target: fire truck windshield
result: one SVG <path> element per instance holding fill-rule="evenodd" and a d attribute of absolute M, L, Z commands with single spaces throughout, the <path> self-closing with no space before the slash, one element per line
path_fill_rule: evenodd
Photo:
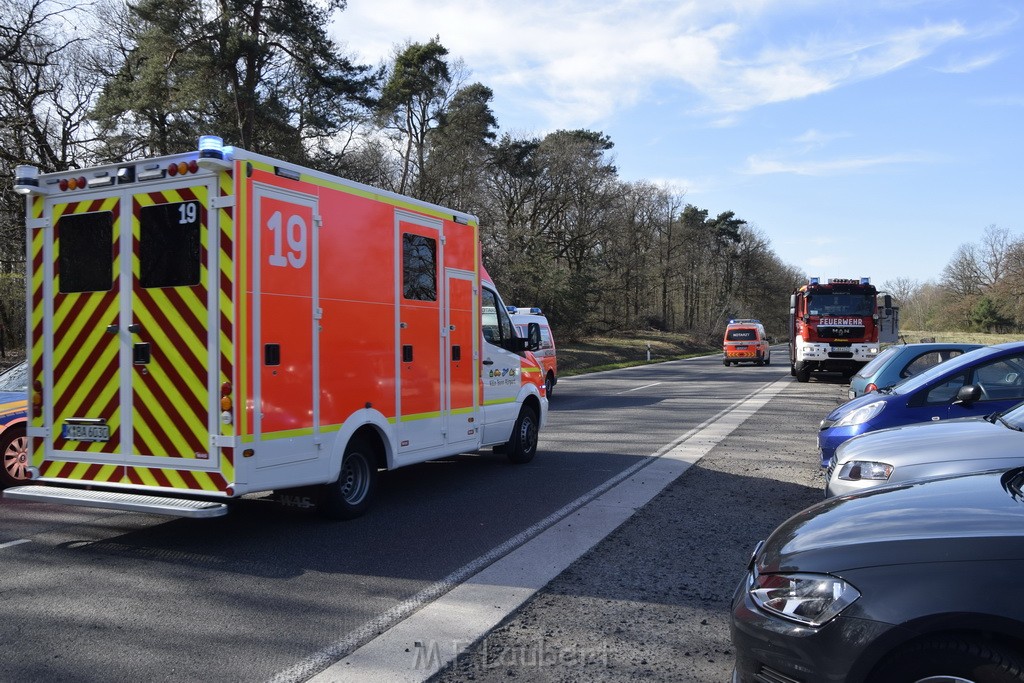
<path fill-rule="evenodd" d="M 864 316 L 873 314 L 874 301 L 875 297 L 870 295 L 838 293 L 840 294 L 815 294 L 807 298 L 808 314 L 820 316 Z"/>

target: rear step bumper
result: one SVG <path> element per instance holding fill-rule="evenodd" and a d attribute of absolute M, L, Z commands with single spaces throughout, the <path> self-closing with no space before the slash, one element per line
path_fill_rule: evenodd
<path fill-rule="evenodd" d="M 13 499 L 56 504 L 122 510 L 177 517 L 204 518 L 223 516 L 228 512 L 227 504 L 220 502 L 127 493 L 32 485 L 12 487 L 3 491 L 3 497 Z"/>

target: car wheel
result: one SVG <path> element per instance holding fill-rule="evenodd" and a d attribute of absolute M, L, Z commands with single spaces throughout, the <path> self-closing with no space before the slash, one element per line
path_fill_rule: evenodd
<path fill-rule="evenodd" d="M 535 412 L 531 407 L 524 405 L 515 424 L 511 437 L 504 450 L 506 455 L 511 462 L 521 464 L 530 462 L 536 453 L 538 440 L 539 430 L 538 420 Z"/>
<path fill-rule="evenodd" d="M 325 486 L 319 509 L 320 513 L 331 519 L 352 519 L 365 513 L 372 503 L 377 486 L 377 461 L 375 449 L 363 438 L 357 436 L 350 441 L 344 454 L 338 480 Z"/>
<path fill-rule="evenodd" d="M 28 441 L 24 424 L 10 426 L 0 437 L 0 455 L 3 461 L 3 466 L 0 470 L 0 489 L 26 482 L 28 478 Z"/>
<path fill-rule="evenodd" d="M 726 368 L 727 367 L 730 365 L 730 361 L 726 360 L 723 360 L 723 364 Z"/>
<path fill-rule="evenodd" d="M 796 376 L 795 364 L 791 363 L 790 371 L 790 375 L 792 376 Z"/>
<path fill-rule="evenodd" d="M 771 364 L 771 359 L 770 352 L 765 358 L 764 364 L 767 366 Z"/>
<path fill-rule="evenodd" d="M 810 368 L 802 368 L 795 371 L 795 375 L 798 382 L 805 383 L 809 381 L 810 375 Z"/>
<path fill-rule="evenodd" d="M 553 373 L 549 373 L 546 377 L 545 382 L 545 391 L 546 397 L 550 400 L 553 393 L 553 389 L 555 384 L 554 377 Z"/>
<path fill-rule="evenodd" d="M 869 680 L 885 683 L 1018 683 L 1024 680 L 1024 660 L 1021 653 L 1005 648 L 1001 644 L 963 637 L 949 636 L 922 640 L 905 647 L 883 660 Z"/>

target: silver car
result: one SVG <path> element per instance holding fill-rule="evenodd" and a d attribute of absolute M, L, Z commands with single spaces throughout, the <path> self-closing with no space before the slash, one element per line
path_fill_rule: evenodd
<path fill-rule="evenodd" d="M 848 440 L 838 447 L 827 468 L 825 491 L 826 497 L 860 492 L 877 487 L 920 479 L 1014 467 L 1024 465 L 1024 402 L 1006 411 L 986 416 L 913 424 L 870 432 Z"/>

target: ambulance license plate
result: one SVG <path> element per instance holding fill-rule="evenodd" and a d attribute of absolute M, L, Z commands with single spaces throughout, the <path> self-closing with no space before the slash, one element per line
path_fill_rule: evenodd
<path fill-rule="evenodd" d="M 746 350 L 748 346 L 744 345 L 738 345 L 734 347 L 737 350 Z"/>
<path fill-rule="evenodd" d="M 87 442 L 104 442 L 109 440 L 109 426 L 105 424 L 84 424 L 64 423 L 62 426 L 62 431 L 61 435 L 63 439 Z"/>

